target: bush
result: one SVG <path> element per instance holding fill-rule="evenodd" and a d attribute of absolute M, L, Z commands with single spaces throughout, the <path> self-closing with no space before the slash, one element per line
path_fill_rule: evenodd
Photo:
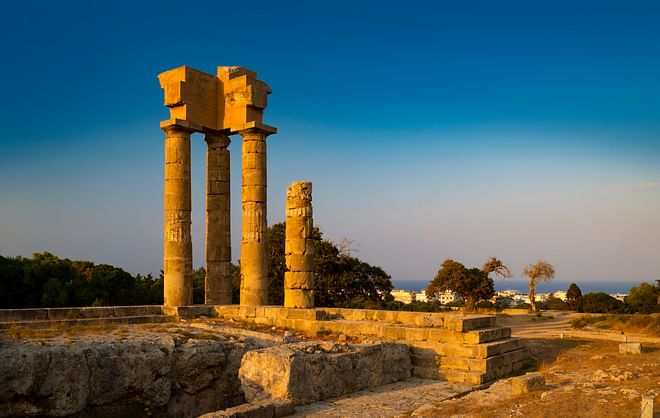
<path fill-rule="evenodd" d="M 638 286 L 632 287 L 624 301 L 630 313 L 638 312 L 641 313 L 651 313 L 660 312 L 660 306 L 658 303 L 658 294 L 655 288 L 650 283 L 642 283 Z"/>
<path fill-rule="evenodd" d="M 625 311 L 623 302 L 614 298 L 603 292 L 596 292 L 594 293 L 588 293 L 581 298 L 578 308 L 578 312 L 595 313 L 622 313 Z"/>
<path fill-rule="evenodd" d="M 551 297 L 545 302 L 541 304 L 542 308 L 548 310 L 570 310 L 569 304 L 558 298 Z"/>
<path fill-rule="evenodd" d="M 592 325 L 598 322 L 605 321 L 607 318 L 607 316 L 602 315 L 600 316 L 585 316 L 576 318 L 571 321 L 571 326 L 574 328 L 581 328 Z"/>
<path fill-rule="evenodd" d="M 444 306 L 451 307 L 463 307 L 465 306 L 465 302 L 462 300 L 455 300 L 445 304 Z"/>
<path fill-rule="evenodd" d="M 494 306 L 494 305 L 491 301 L 487 300 L 481 300 L 476 305 L 475 304 L 476 308 L 493 308 Z"/>

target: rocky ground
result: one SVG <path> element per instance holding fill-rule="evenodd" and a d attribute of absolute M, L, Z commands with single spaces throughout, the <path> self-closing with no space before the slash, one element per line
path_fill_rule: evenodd
<path fill-rule="evenodd" d="M 506 326 L 512 326 L 514 335 L 525 337 L 538 365 L 537 369 L 545 376 L 547 385 L 544 389 L 516 397 L 511 395 L 510 380 L 503 380 L 486 389 L 474 390 L 470 387 L 453 383 L 412 379 L 297 408 L 295 416 L 320 417 L 398 417 L 417 416 L 440 417 L 640 417 L 641 396 L 657 396 L 656 416 L 660 418 L 660 338 L 645 337 L 643 354 L 619 354 L 618 345 L 623 337 L 621 333 L 605 333 L 575 332 L 570 329 L 571 314 L 555 314 L 540 318 L 529 315 L 502 318 Z M 61 344 L 83 346 L 91 342 L 105 344 L 125 340 L 135 342 L 143 352 L 144 341 L 164 341 L 175 349 L 170 351 L 187 355 L 206 347 L 205 341 L 217 343 L 222 342 L 224 346 L 240 348 L 245 344 L 264 347 L 297 340 L 302 337 L 279 329 L 263 328 L 258 329 L 238 328 L 239 324 L 200 320 L 175 324 L 161 324 L 134 326 L 77 327 L 54 330 L 8 330 L 0 339 L 0 345 L 25 344 L 39 351 L 40 347 Z M 176 354 L 170 367 L 175 369 Z M 168 378 L 170 372 L 162 372 L 163 377 Z M 328 336 L 324 339 L 334 339 L 338 336 Z"/>

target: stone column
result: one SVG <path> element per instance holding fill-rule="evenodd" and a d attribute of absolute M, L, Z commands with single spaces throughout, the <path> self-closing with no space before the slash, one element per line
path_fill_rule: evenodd
<path fill-rule="evenodd" d="M 205 133 L 205 140 L 208 146 L 206 157 L 207 170 L 206 197 L 206 246 L 205 250 L 206 260 L 205 305 L 226 305 L 231 304 L 232 290 L 231 269 L 230 192 L 230 153 L 228 149 L 230 142 L 228 135 L 215 131 L 210 131 Z"/>
<path fill-rule="evenodd" d="M 265 242 L 265 234 L 267 226 L 267 211 L 266 202 L 267 178 L 266 138 L 269 133 L 255 127 L 240 131 L 242 138 L 242 233 L 240 262 L 241 268 L 240 305 L 268 305 L 268 272 Z"/>
<path fill-rule="evenodd" d="M 286 210 L 285 255 L 286 269 L 284 280 L 284 306 L 298 308 L 314 308 L 314 242 L 312 238 L 313 221 L 312 204 L 312 182 L 292 182 L 287 191 Z"/>
<path fill-rule="evenodd" d="M 191 209 L 190 140 L 191 130 L 180 125 L 173 124 L 163 127 L 166 134 L 165 149 L 164 208 L 164 306 L 183 306 L 192 304 L 192 281 L 193 277 L 191 231 Z"/>

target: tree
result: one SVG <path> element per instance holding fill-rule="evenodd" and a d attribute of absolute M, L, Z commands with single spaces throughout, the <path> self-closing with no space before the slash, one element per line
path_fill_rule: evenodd
<path fill-rule="evenodd" d="M 582 297 L 582 293 L 580 288 L 575 283 L 571 283 L 566 293 L 567 302 L 571 310 L 577 310 L 579 302 Z"/>
<path fill-rule="evenodd" d="M 628 306 L 631 312 L 637 312 L 646 314 L 651 313 L 660 312 L 660 305 L 658 305 L 658 293 L 656 293 L 656 289 L 649 283 L 642 283 L 638 286 L 632 287 L 629 292 L 628 296 L 624 299 L 624 303 Z"/>
<path fill-rule="evenodd" d="M 465 299 L 467 311 L 474 311 L 475 305 L 479 300 L 491 298 L 494 294 L 494 285 L 493 281 L 483 269 L 473 268 L 468 269 L 461 263 L 447 258 L 442 264 L 439 270 L 434 278 L 426 289 L 426 294 L 429 299 L 436 297 L 438 293 L 447 290 L 451 290 L 459 294 Z"/>
<path fill-rule="evenodd" d="M 540 260 L 535 263 L 527 266 L 523 269 L 523 274 L 530 278 L 529 288 L 530 308 L 531 312 L 536 312 L 535 293 L 535 287 L 538 282 L 543 281 L 549 281 L 553 279 L 555 274 L 554 267 L 548 262 L 544 260 Z"/>
<path fill-rule="evenodd" d="M 494 273 L 502 278 L 508 278 L 512 276 L 509 269 L 503 262 L 498 259 L 494 257 L 490 257 L 483 265 L 482 270 L 487 274 Z"/>

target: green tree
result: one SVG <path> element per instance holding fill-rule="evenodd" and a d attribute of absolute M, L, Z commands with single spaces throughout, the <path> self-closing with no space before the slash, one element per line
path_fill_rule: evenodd
<path fill-rule="evenodd" d="M 553 279 L 555 274 L 554 267 L 548 262 L 544 260 L 540 260 L 535 263 L 527 266 L 523 269 L 523 274 L 530 278 L 529 287 L 530 309 L 533 313 L 537 311 L 535 300 L 535 287 L 538 282 L 543 281 L 549 281 Z"/>
<path fill-rule="evenodd" d="M 566 293 L 566 298 L 570 309 L 575 310 L 578 308 L 581 297 L 582 299 L 582 294 L 581 290 L 577 284 L 571 283 Z"/>
<path fill-rule="evenodd" d="M 465 300 L 467 311 L 474 311 L 476 302 L 482 299 L 490 299 L 494 294 L 494 285 L 493 281 L 484 270 L 476 268 L 467 268 L 461 263 L 451 259 L 446 259 L 442 264 L 435 277 L 426 288 L 426 294 L 429 299 L 435 298 L 441 292 L 447 290 L 451 290 L 462 296 Z"/>
<path fill-rule="evenodd" d="M 625 297 L 624 302 L 628 307 L 630 312 L 637 312 L 646 314 L 660 312 L 660 306 L 658 303 L 658 294 L 653 286 L 648 283 L 642 283 L 639 285 L 631 288 L 627 297 Z"/>

